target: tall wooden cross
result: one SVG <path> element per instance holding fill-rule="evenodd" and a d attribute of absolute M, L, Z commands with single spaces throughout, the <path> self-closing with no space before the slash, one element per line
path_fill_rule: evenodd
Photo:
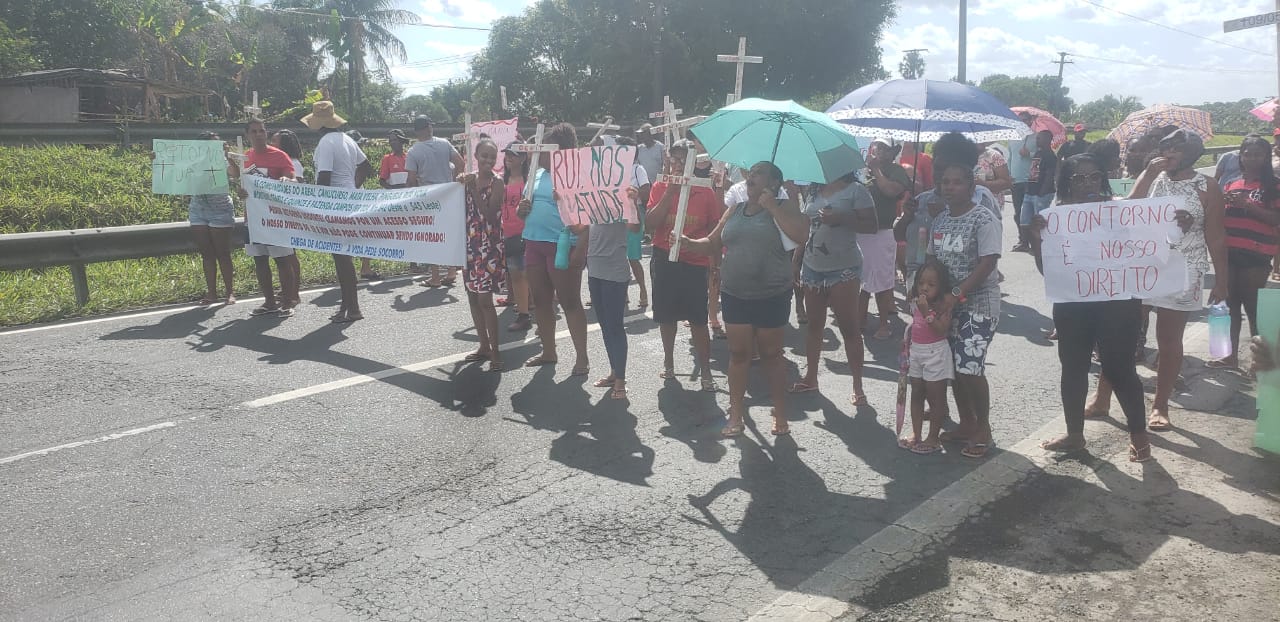
<path fill-rule="evenodd" d="M 606 116 L 603 123 L 588 123 L 587 128 L 594 128 L 598 129 L 589 144 L 594 144 L 596 140 L 601 138 L 604 134 L 606 132 L 610 130 L 618 130 L 622 128 L 618 125 L 613 125 L 613 116 Z"/>
<path fill-rule="evenodd" d="M 474 142 L 478 135 L 472 128 L 472 120 L 471 113 L 468 111 L 464 113 L 464 125 L 463 132 L 452 135 L 452 141 L 461 143 L 462 147 L 462 156 L 466 167 L 470 166 L 471 159 L 469 156 L 472 151 Z M 468 170 L 462 172 L 473 172 Z"/>
<path fill-rule="evenodd" d="M 536 127 L 533 143 L 511 145 L 509 149 L 515 152 L 532 154 L 529 169 L 530 173 L 524 191 L 524 199 L 531 200 L 534 189 L 534 184 L 539 163 L 539 157 L 541 152 L 550 152 L 560 150 L 558 145 L 542 143 L 545 124 L 539 123 Z"/>
<path fill-rule="evenodd" d="M 732 102 L 727 102 L 727 104 L 731 104 L 741 99 L 745 64 L 759 64 L 763 62 L 763 57 L 757 56 L 747 56 L 746 52 L 747 38 L 743 35 L 739 40 L 738 50 L 736 55 L 732 54 L 727 54 L 717 55 L 717 62 L 735 63 L 736 67 L 736 76 L 735 85 Z"/>
<path fill-rule="evenodd" d="M 247 118 L 260 118 L 262 108 L 259 107 L 258 92 L 253 90 L 252 95 L 252 105 L 248 105 L 244 106 L 244 111 L 246 114 Z"/>
<path fill-rule="evenodd" d="M 680 185 L 680 191 L 673 231 L 675 233 L 670 250 L 670 256 L 678 260 L 681 242 L 680 237 L 683 233 L 689 198 L 693 186 L 712 188 L 715 182 L 710 178 L 700 178 L 693 175 L 694 169 L 698 156 L 690 150 L 686 153 L 683 174 L 678 176 L 666 174 L 658 175 L 658 180 L 669 185 Z"/>
<path fill-rule="evenodd" d="M 671 142 L 670 137 L 670 131 L 666 129 L 668 125 L 677 119 L 677 115 L 683 113 L 682 109 L 675 108 L 672 104 L 669 96 L 664 96 L 663 110 L 658 112 L 650 113 L 649 118 L 662 120 L 662 124 L 654 128 L 652 133 L 656 134 L 662 132 L 664 135 L 664 144 L 669 146 Z"/>
<path fill-rule="evenodd" d="M 508 105 L 506 87 L 501 85 L 499 88 L 500 94 L 500 98 L 501 110 L 505 113 L 508 109 Z"/>
<path fill-rule="evenodd" d="M 674 110 L 668 122 L 659 126 L 654 126 L 651 130 L 652 133 L 664 132 L 664 134 L 668 139 L 668 147 L 675 142 L 683 138 L 683 130 L 698 124 L 707 118 L 706 116 L 697 116 L 684 119 L 678 119 Z"/>

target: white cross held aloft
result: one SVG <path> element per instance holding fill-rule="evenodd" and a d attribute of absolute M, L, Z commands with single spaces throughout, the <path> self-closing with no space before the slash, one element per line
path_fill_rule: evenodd
<path fill-rule="evenodd" d="M 663 124 L 653 127 L 652 133 L 656 134 L 660 132 L 664 134 L 664 144 L 670 146 L 670 133 L 665 129 L 672 121 L 676 120 L 678 114 L 684 113 L 682 109 L 674 108 L 670 100 L 670 96 L 664 96 L 662 111 L 651 113 L 648 115 L 650 119 L 661 119 Z"/>
<path fill-rule="evenodd" d="M 608 130 L 619 130 L 621 127 L 612 123 L 614 119 L 612 116 L 606 116 L 603 123 L 588 123 L 587 128 L 594 128 L 598 129 L 589 144 L 594 144 L 596 140 L 600 139 Z"/>
<path fill-rule="evenodd" d="M 676 108 L 667 100 L 665 104 L 665 110 L 662 116 L 666 122 L 660 125 L 651 127 L 652 134 L 663 133 L 668 147 L 681 138 L 684 129 L 695 125 L 708 118 L 702 115 L 681 120 L 677 115 L 683 111 Z"/>
<path fill-rule="evenodd" d="M 717 62 L 735 63 L 736 67 L 736 72 L 735 87 L 732 96 L 732 101 L 727 101 L 727 105 L 734 103 L 742 98 L 742 92 L 745 64 L 758 64 L 763 63 L 763 57 L 759 56 L 746 56 L 747 37 L 740 36 L 737 54 L 725 54 L 717 55 Z"/>
<path fill-rule="evenodd" d="M 532 153 L 529 169 L 530 173 L 524 189 L 524 199 L 531 200 L 534 189 L 534 183 L 539 163 L 539 157 L 541 152 L 550 152 L 560 150 L 558 145 L 542 143 L 544 129 L 544 125 L 539 123 L 536 127 L 533 143 L 511 145 L 507 147 L 512 151 L 520 153 Z"/>
<path fill-rule="evenodd" d="M 505 86 L 499 86 L 500 98 L 500 102 L 501 108 L 503 112 L 507 111 L 508 107 L 507 94 Z"/>
<path fill-rule="evenodd" d="M 683 175 L 678 176 L 666 174 L 658 175 L 658 180 L 666 184 L 680 186 L 680 190 L 675 221 L 672 230 L 674 234 L 669 254 L 674 260 L 678 261 L 681 239 L 683 232 L 691 190 L 693 186 L 712 188 L 715 182 L 710 178 L 700 178 L 693 175 L 695 165 L 698 158 L 691 152 L 686 154 Z"/>
<path fill-rule="evenodd" d="M 471 159 L 469 156 L 472 152 L 474 143 L 480 134 L 473 130 L 471 113 L 468 111 L 464 113 L 464 125 L 463 132 L 451 136 L 452 140 L 462 144 L 462 156 L 466 166 L 470 167 Z M 473 172 L 468 170 L 463 172 Z"/>
<path fill-rule="evenodd" d="M 259 118 L 262 110 L 259 106 L 258 93 L 257 91 L 252 91 L 252 104 L 244 106 L 244 111 L 248 118 Z"/>

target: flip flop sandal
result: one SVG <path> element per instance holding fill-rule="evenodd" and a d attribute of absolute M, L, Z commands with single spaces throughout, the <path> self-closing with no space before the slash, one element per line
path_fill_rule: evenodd
<path fill-rule="evenodd" d="M 505 370 L 504 363 L 500 360 L 490 360 L 487 367 L 487 372 L 501 372 Z"/>
<path fill-rule="evenodd" d="M 615 380 L 612 376 L 600 379 L 594 382 L 592 386 L 599 388 L 610 387 L 614 385 Z"/>
<path fill-rule="evenodd" d="M 1053 441 L 1042 441 L 1039 445 L 1043 450 L 1064 454 L 1068 454 L 1082 451 L 1087 447 L 1087 443 L 1082 443 L 1077 446 L 1068 446 L 1064 443 L 1060 443 L 1058 439 Z"/>
<path fill-rule="evenodd" d="M 717 392 L 718 388 L 714 380 L 710 375 L 702 376 L 701 383 L 701 389 L 705 392 Z"/>
<path fill-rule="evenodd" d="M 627 392 L 625 388 L 621 389 L 616 389 L 616 388 L 610 391 L 610 398 L 616 400 L 623 400 L 627 399 Z"/>
<path fill-rule="evenodd" d="M 363 319 L 363 315 L 352 315 L 348 314 L 340 317 L 336 317 L 331 319 L 332 322 L 337 323 L 351 323 Z"/>
<path fill-rule="evenodd" d="M 474 352 L 467 355 L 463 358 L 463 362 L 477 362 L 482 361 L 489 360 L 489 355 L 485 353 Z"/>
<path fill-rule="evenodd" d="M 346 315 L 345 311 L 339 311 L 329 317 L 329 320 L 336 323 L 345 319 Z"/>
<path fill-rule="evenodd" d="M 277 313 L 278 317 L 284 318 L 288 318 L 293 317 L 296 313 L 295 308 L 282 308 Z"/>
<path fill-rule="evenodd" d="M 585 376 L 589 374 L 589 367 L 574 367 L 571 371 L 571 376 Z"/>
<path fill-rule="evenodd" d="M 275 313 L 279 313 L 280 309 L 279 307 L 270 307 L 263 305 L 251 310 L 250 315 L 253 316 L 260 316 Z"/>
<path fill-rule="evenodd" d="M 909 450 L 913 449 L 917 443 L 911 439 L 903 437 L 905 438 L 899 438 L 897 444 L 900 449 Z"/>
<path fill-rule="evenodd" d="M 771 430 L 771 434 L 775 436 L 785 436 L 790 435 L 791 431 L 789 425 L 780 429 L 775 422 L 774 426 Z"/>
<path fill-rule="evenodd" d="M 735 424 L 728 424 L 722 429 L 721 434 L 723 438 L 734 438 L 742 436 L 746 426 L 742 423 Z"/>
<path fill-rule="evenodd" d="M 382 280 L 381 274 L 373 273 L 369 273 L 365 274 L 361 274 L 359 278 L 370 281 L 378 281 Z"/>
<path fill-rule="evenodd" d="M 1151 445 L 1148 444 L 1141 448 L 1138 448 L 1131 444 L 1129 446 L 1129 462 L 1146 462 L 1152 459 L 1151 450 Z"/>
<path fill-rule="evenodd" d="M 557 363 L 557 359 L 550 359 L 544 358 L 541 354 L 528 359 L 523 363 L 524 367 L 537 367 L 549 365 L 553 365 Z"/>
<path fill-rule="evenodd" d="M 203 298 L 199 300 L 198 304 L 202 306 L 209 306 L 214 304 L 218 300 L 215 298 Z"/>
<path fill-rule="evenodd" d="M 676 379 L 677 377 L 674 368 L 669 368 L 664 369 L 659 375 L 660 379 L 667 380 Z"/>
<path fill-rule="evenodd" d="M 789 393 L 803 393 L 817 391 L 819 387 L 816 383 L 811 385 L 803 381 L 796 381 L 788 390 Z"/>
<path fill-rule="evenodd" d="M 1166 431 L 1172 429 L 1173 426 L 1167 416 L 1161 417 L 1151 416 L 1148 420 L 1147 426 L 1150 431 Z"/>
<path fill-rule="evenodd" d="M 909 448 L 912 453 L 920 455 L 927 455 L 940 452 L 944 449 L 940 444 L 932 444 L 924 442 L 920 442 Z"/>
<path fill-rule="evenodd" d="M 870 404 L 866 395 L 861 393 L 854 393 L 851 399 L 853 406 L 866 406 Z"/>
<path fill-rule="evenodd" d="M 1238 369 L 1238 363 L 1228 363 L 1221 359 L 1216 359 L 1205 362 L 1205 367 L 1212 369 Z"/>
<path fill-rule="evenodd" d="M 961 450 L 961 454 L 966 457 L 976 459 L 985 458 L 990 448 L 990 444 L 986 443 L 974 443 Z"/>

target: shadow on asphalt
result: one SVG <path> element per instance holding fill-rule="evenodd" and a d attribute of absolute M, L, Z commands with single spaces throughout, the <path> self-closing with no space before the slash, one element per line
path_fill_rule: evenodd
<path fill-rule="evenodd" d="M 181 339 L 200 332 L 206 329 L 205 323 L 213 318 L 220 305 L 198 308 L 162 316 L 157 323 L 126 327 L 100 337 L 101 340 L 136 340 L 159 339 Z"/>

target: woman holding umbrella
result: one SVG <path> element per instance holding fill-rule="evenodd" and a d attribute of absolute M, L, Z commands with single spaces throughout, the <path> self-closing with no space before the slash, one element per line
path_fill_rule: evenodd
<path fill-rule="evenodd" d="M 781 170 L 771 162 L 763 161 L 751 167 L 747 180 L 747 200 L 726 211 L 710 235 L 695 240 L 681 235 L 681 245 L 692 251 L 711 256 L 724 252 L 721 270 L 721 306 L 730 348 L 729 388 L 730 396 L 729 422 L 723 432 L 724 437 L 740 436 L 744 429 L 746 382 L 755 343 L 769 379 L 773 408 L 773 435 L 784 435 L 790 432 L 786 412 L 786 375 L 783 368 L 783 328 L 789 323 L 793 292 L 792 260 L 782 241 L 783 235 L 799 243 L 807 242 L 809 222 L 798 206 L 799 188 L 787 183 L 788 199 L 780 203 L 776 197 L 784 182 Z"/>

